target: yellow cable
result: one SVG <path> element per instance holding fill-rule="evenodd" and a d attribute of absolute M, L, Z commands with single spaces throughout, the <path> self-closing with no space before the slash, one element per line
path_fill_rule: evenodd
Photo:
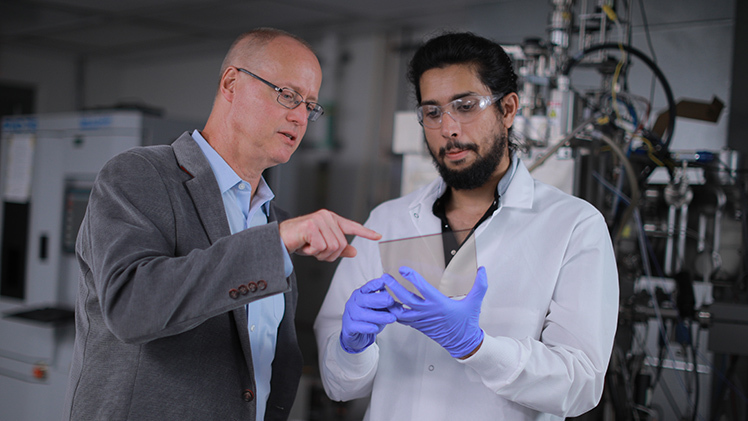
<path fill-rule="evenodd" d="M 616 86 L 622 67 L 625 62 L 627 57 L 622 42 L 623 35 L 620 22 L 616 13 L 609 5 L 604 5 L 603 10 L 609 19 L 615 23 L 619 32 L 619 40 L 618 44 L 622 55 L 616 67 L 612 82 L 611 91 L 613 106 L 617 119 L 621 120 L 620 111 L 617 103 Z"/>
<path fill-rule="evenodd" d="M 605 5 L 601 8 L 603 8 L 603 10 L 611 21 L 617 21 L 618 19 L 617 15 L 613 9 L 609 5 Z"/>
<path fill-rule="evenodd" d="M 638 137 L 647 145 L 648 149 L 648 156 L 656 165 L 661 166 L 665 166 L 667 165 L 654 156 L 654 148 L 650 141 L 642 136 Z"/>

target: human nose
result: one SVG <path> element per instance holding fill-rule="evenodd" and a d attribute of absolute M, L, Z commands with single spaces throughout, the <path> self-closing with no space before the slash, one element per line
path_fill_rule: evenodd
<path fill-rule="evenodd" d="M 451 112 L 443 112 L 442 116 L 441 127 L 441 132 L 444 137 L 448 137 L 457 136 L 459 133 L 461 128 L 459 122 L 452 116 Z"/>
<path fill-rule="evenodd" d="M 298 125 L 306 125 L 308 121 L 308 112 L 306 108 L 306 104 L 303 102 L 294 108 L 289 110 L 288 115 L 288 119 L 294 123 Z"/>

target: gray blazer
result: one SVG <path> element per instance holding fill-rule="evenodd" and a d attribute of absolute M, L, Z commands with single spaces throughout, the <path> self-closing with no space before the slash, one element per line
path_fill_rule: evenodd
<path fill-rule="evenodd" d="M 209 163 L 187 132 L 170 145 L 136 148 L 116 156 L 106 164 L 97 177 L 78 237 L 76 250 L 81 273 L 76 311 L 76 337 L 64 418 L 82 420 L 255 420 L 254 378 L 245 307 L 247 303 L 276 293 L 285 293 L 285 314 L 279 329 L 265 420 L 287 420 L 298 386 L 302 364 L 294 323 L 297 294 L 295 275 L 286 279 L 278 223 L 288 216 L 271 204 L 270 223 L 231 235 L 220 192 Z"/>

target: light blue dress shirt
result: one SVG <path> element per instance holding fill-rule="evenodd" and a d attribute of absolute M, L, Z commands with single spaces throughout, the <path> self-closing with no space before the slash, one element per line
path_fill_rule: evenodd
<path fill-rule="evenodd" d="M 240 178 L 236 173 L 202 136 L 196 129 L 192 135 L 209 162 L 218 182 L 230 228 L 232 234 L 248 228 L 268 223 L 269 203 L 275 196 L 263 178 L 261 178 L 253 200 L 251 196 L 251 185 Z M 278 328 L 285 312 L 285 303 L 283 294 L 277 294 L 247 304 L 248 326 L 256 386 L 257 407 L 256 420 L 263 420 L 270 391 L 270 383 L 277 339 Z M 293 268 L 288 252 L 282 246 L 284 253 L 284 268 L 286 277 L 290 276 Z M 236 265 L 244 262 L 235 262 Z"/>

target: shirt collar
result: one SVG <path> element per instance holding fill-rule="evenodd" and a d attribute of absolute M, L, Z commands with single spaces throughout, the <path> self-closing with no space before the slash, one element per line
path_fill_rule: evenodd
<path fill-rule="evenodd" d="M 222 195 L 234 187 L 243 182 L 249 185 L 249 183 L 241 179 L 238 175 L 208 142 L 204 138 L 198 130 L 193 130 L 192 137 L 196 142 L 207 159 L 216 178 Z M 261 177 L 255 193 L 255 199 L 260 201 L 266 214 L 267 210 L 268 202 L 274 198 L 274 194 L 264 179 L 264 177 Z"/>
<path fill-rule="evenodd" d="M 242 180 L 236 173 L 205 139 L 198 130 L 194 130 L 192 134 L 193 139 L 195 140 L 210 164 L 215 176 L 222 194 L 224 193 L 240 182 L 242 182 Z"/>

